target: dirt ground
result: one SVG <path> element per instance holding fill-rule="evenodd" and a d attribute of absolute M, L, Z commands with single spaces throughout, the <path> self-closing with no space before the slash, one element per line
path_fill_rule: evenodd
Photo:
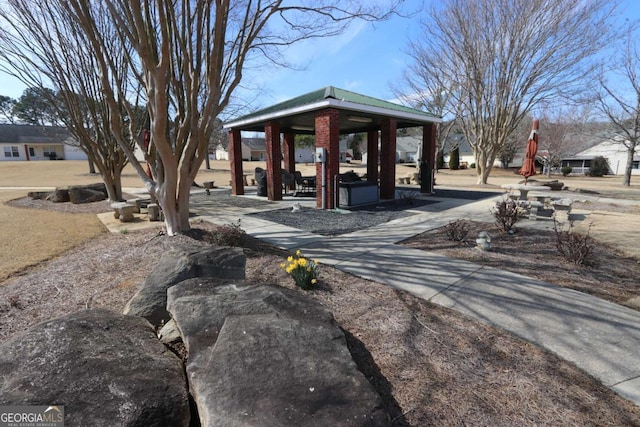
<path fill-rule="evenodd" d="M 516 337 L 479 323 L 456 312 L 439 307 L 383 285 L 351 276 L 327 266 L 321 266 L 319 287 L 309 294 L 331 310 L 344 331 L 352 353 L 359 367 L 377 389 L 395 425 L 489 425 L 493 426 L 530 425 L 593 425 L 640 426 L 640 408 L 623 399 L 572 365 Z M 0 215 L 11 211 L 16 225 L 22 221 L 22 236 L 12 241 L 9 250 L 18 252 L 23 239 L 39 230 L 46 230 L 41 238 L 30 238 L 42 245 L 30 250 L 37 257 L 49 250 L 46 229 L 59 227 L 82 237 L 79 242 L 69 242 L 65 251 L 44 257 L 34 265 L 0 281 L 0 340 L 4 340 L 39 322 L 87 307 L 105 307 L 120 311 L 162 253 L 177 244 L 206 245 L 211 243 L 184 235 L 170 238 L 154 229 L 112 234 L 104 232 L 82 234 L 85 226 L 74 226 L 84 213 L 61 213 L 59 217 L 42 208 L 17 208 L 2 204 Z M 532 260 L 518 266 L 519 273 L 535 277 L 547 271 L 548 279 L 559 276 L 568 285 L 626 305 L 637 295 L 638 261 L 594 240 L 596 261 L 584 269 L 563 263 L 544 234 L 523 229 L 513 236 L 492 235 L 496 251 L 484 254 L 466 245 L 451 244 L 441 229 L 419 236 L 406 244 L 506 269 L 504 254 Z M 286 254 L 280 250 L 245 236 L 241 243 L 247 254 L 247 280 L 295 289 L 294 283 L 279 266 Z M 0 186 L 32 186 L 42 182 L 31 173 L 45 173 L 40 164 L 21 174 L 22 180 L 7 179 L 5 165 L 0 161 Z M 471 187 L 475 177 L 467 171 L 438 174 L 437 184 Z M 53 172 L 47 175 L 46 184 L 56 186 L 95 181 L 95 177 Z M 598 204 L 606 222 L 607 214 L 638 216 L 637 212 Z M 201 222 L 196 227 L 210 231 L 216 240 L 229 231 Z M 606 186 L 595 181 L 586 183 L 602 192 L 619 192 L 613 180 Z M 513 182 L 519 178 L 511 173 L 489 180 Z M 477 235 L 479 225 L 471 223 L 469 237 Z M 212 176 L 223 172 L 203 172 L 203 176 Z M 8 192 L 0 191 L 0 196 L 6 201 Z M 640 187 L 634 186 L 629 191 L 640 193 Z M 30 162 L 44 164 L 65 162 Z M 43 217 L 53 217 L 45 223 Z"/>

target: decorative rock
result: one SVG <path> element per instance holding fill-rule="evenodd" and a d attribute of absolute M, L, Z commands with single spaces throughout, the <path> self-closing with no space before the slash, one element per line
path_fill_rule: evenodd
<path fill-rule="evenodd" d="M 47 199 L 54 203 L 63 203 L 68 202 L 70 201 L 69 190 L 67 189 L 56 189 L 55 191 L 51 193 L 49 197 Z"/>
<path fill-rule="evenodd" d="M 166 323 L 158 333 L 158 337 L 163 344 L 167 345 L 178 342 L 182 342 L 182 338 L 179 330 L 174 320 L 172 319 Z"/>
<path fill-rule="evenodd" d="M 150 325 L 144 319 L 121 315 L 101 308 L 73 314 L 37 325 L 26 332 L 0 344 L 0 405 L 57 404 L 65 406 L 65 426 L 110 426 L 114 425 L 145 426 L 155 425 L 188 426 L 190 422 L 188 395 L 181 361 L 157 340 Z"/>
<path fill-rule="evenodd" d="M 197 406 L 202 426 L 235 426 L 258 425 L 272 426 L 332 425 L 368 426 L 389 425 L 389 421 L 372 386 L 358 370 L 349 353 L 343 333 L 336 324 L 331 313 L 309 298 L 293 290 L 265 285 L 244 285 L 230 284 L 214 287 L 215 283 L 205 280 L 191 279 L 170 288 L 168 292 L 168 308 L 182 333 L 188 353 L 187 370 L 192 395 Z"/>
<path fill-rule="evenodd" d="M 480 231 L 478 235 L 478 238 L 476 239 L 477 247 L 478 248 L 482 250 L 490 250 L 491 246 L 491 238 L 488 232 L 484 231 Z"/>
<path fill-rule="evenodd" d="M 45 191 L 34 191 L 26 193 L 28 194 L 26 195 L 32 199 L 39 200 L 44 200 L 48 198 L 52 193 L 53 192 Z"/>
<path fill-rule="evenodd" d="M 146 279 L 143 285 L 125 307 L 124 313 L 143 317 L 150 321 L 155 327 L 159 327 L 170 320 L 170 316 L 166 309 L 167 297 L 167 289 L 172 286 L 185 280 L 196 277 L 211 278 L 222 280 L 243 280 L 245 276 L 246 257 L 241 249 L 226 247 L 212 247 L 208 248 L 180 248 L 173 250 L 162 256 L 158 263 Z"/>
<path fill-rule="evenodd" d="M 71 203 L 76 204 L 82 204 L 105 200 L 106 198 L 105 194 L 99 191 L 92 189 L 80 186 L 70 186 L 68 192 L 69 190 L 69 196 Z"/>

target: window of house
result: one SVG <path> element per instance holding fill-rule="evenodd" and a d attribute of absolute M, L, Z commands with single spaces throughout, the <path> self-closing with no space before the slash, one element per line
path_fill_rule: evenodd
<path fill-rule="evenodd" d="M 55 148 L 44 148 L 43 151 L 43 155 L 44 157 L 48 157 L 54 159 L 58 158 L 57 157 L 57 153 Z"/>
<path fill-rule="evenodd" d="M 31 157 L 35 157 L 35 149 L 33 147 L 29 147 L 29 154 Z"/>
<path fill-rule="evenodd" d="M 640 161 L 633 161 L 632 168 L 633 169 L 640 169 Z"/>
<path fill-rule="evenodd" d="M 7 157 L 19 157 L 19 151 L 17 146 L 5 146 L 4 149 L 4 156 Z"/>

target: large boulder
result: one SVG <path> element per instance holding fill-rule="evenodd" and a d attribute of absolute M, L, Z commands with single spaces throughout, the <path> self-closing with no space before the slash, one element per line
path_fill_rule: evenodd
<path fill-rule="evenodd" d="M 197 406 L 202 426 L 235 426 L 258 425 L 299 426 L 303 425 L 366 426 L 389 425 L 388 418 L 374 389 L 357 368 L 347 348 L 345 338 L 330 312 L 299 292 L 267 285 L 227 284 L 221 285 L 200 279 L 191 279 L 170 288 L 168 292 L 168 308 L 182 335 L 188 355 L 186 366 L 191 393 Z"/>
<path fill-rule="evenodd" d="M 168 288 L 187 279 L 198 277 L 205 278 L 214 278 L 221 281 L 230 280 L 244 280 L 245 276 L 246 257 L 240 248 L 222 247 L 215 246 L 207 248 L 178 248 L 163 255 L 156 266 L 147 277 L 143 285 L 127 304 L 123 313 L 144 317 L 156 327 L 160 327 L 169 320 L 170 316 L 166 308 Z"/>
<path fill-rule="evenodd" d="M 70 202 L 74 204 L 82 204 L 95 202 L 105 200 L 107 195 L 101 191 L 96 190 L 85 186 L 70 186 L 68 190 Z"/>
<path fill-rule="evenodd" d="M 55 191 L 51 193 L 49 197 L 46 199 L 54 203 L 62 203 L 69 202 L 70 200 L 69 190 L 67 189 L 56 189 Z"/>
<path fill-rule="evenodd" d="M 158 341 L 150 324 L 140 317 L 126 316 L 102 309 L 79 312 L 37 325 L 26 332 L 0 344 L 0 405 L 65 405 L 65 426 L 110 426 L 117 425 L 140 426 L 188 426 L 190 422 L 188 392 L 181 361 Z"/>

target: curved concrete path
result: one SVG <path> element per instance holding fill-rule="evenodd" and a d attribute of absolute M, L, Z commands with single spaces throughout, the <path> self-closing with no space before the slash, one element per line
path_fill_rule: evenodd
<path fill-rule="evenodd" d="M 462 218 L 494 222 L 489 211 L 496 198 L 473 202 L 467 200 L 449 199 L 420 208 L 418 214 L 347 235 L 329 237 L 315 235 L 246 215 L 258 209 L 231 208 L 223 211 L 208 212 L 203 208 L 197 213 L 205 219 L 222 225 L 241 220 L 242 228 L 250 235 L 289 250 L 302 249 L 305 255 L 357 276 L 383 283 L 409 292 L 428 301 L 459 311 L 481 322 L 507 330 L 573 363 L 624 397 L 640 406 L 640 312 L 579 292 L 519 275 L 394 244 L 412 236 Z M 549 228 L 549 221 L 527 221 L 526 226 Z M 298 199 L 278 203 L 278 208 L 289 207 Z"/>

